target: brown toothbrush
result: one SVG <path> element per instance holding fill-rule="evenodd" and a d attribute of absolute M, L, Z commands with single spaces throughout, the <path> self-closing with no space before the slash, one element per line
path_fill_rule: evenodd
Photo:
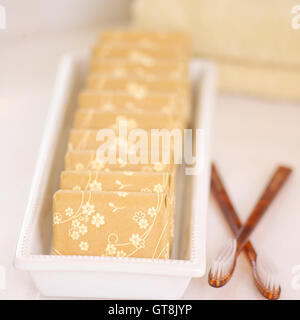
<path fill-rule="evenodd" d="M 291 172 L 291 169 L 284 167 L 279 167 L 274 174 L 272 178 L 244 226 L 243 227 L 225 189 L 215 166 L 212 164 L 212 177 L 211 181 L 212 191 L 216 199 L 236 238 L 229 243 L 213 263 L 209 276 L 209 285 L 216 287 L 220 287 L 226 284 L 230 279 L 233 273 L 238 255 L 243 250 L 244 250 L 251 265 L 252 271 L 256 286 L 263 296 L 269 299 L 278 299 L 281 291 L 277 278 L 270 263 L 264 258 L 257 255 L 251 243 L 246 241 L 281 188 Z"/>

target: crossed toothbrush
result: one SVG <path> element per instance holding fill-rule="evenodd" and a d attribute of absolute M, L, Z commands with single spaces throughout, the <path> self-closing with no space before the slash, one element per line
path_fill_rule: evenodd
<path fill-rule="evenodd" d="M 242 225 L 222 182 L 222 181 L 214 164 L 212 164 L 211 179 L 211 186 L 212 192 L 221 210 L 232 230 L 236 238 L 230 240 L 213 262 L 209 274 L 209 284 L 214 287 L 218 288 L 224 286 L 231 278 L 233 274 L 238 256 L 243 251 L 245 252 L 252 269 L 252 273 L 256 286 L 261 294 L 266 298 L 274 301 L 280 297 L 281 289 L 277 276 L 277 272 L 268 259 L 262 255 L 257 255 L 255 250 L 248 238 L 287 179 L 292 171 L 290 168 L 281 166 L 277 168 L 271 179 L 250 215 L 245 224 Z"/>

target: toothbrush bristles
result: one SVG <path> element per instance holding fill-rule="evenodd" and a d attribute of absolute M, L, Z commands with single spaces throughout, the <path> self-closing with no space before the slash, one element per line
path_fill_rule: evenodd
<path fill-rule="evenodd" d="M 277 270 L 276 270 L 274 266 L 266 256 L 265 254 L 259 254 L 257 257 L 256 263 L 256 267 L 258 279 L 257 281 L 258 281 L 257 285 L 262 292 L 265 297 L 269 299 L 278 299 L 280 295 L 281 288 L 280 287 Z"/>
<path fill-rule="evenodd" d="M 228 242 L 221 251 L 213 262 L 211 268 L 209 276 L 209 284 L 214 287 L 220 287 L 226 284 L 229 279 L 230 279 L 231 275 L 231 271 L 233 270 L 235 261 L 236 249 L 237 244 L 235 239 L 233 239 Z"/>

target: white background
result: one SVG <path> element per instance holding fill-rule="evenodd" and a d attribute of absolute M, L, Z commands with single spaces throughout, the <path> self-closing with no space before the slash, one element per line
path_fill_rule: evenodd
<path fill-rule="evenodd" d="M 40 22 L 32 22 L 33 26 L 28 29 L 19 26 L 9 31 L 9 14 L 7 18 L 8 28 L 5 35 L 0 29 L 0 138 L 1 148 L 0 166 L 1 170 L 0 189 L 0 264 L 5 268 L 6 280 L 6 289 L 0 289 L 0 299 L 30 299 L 41 298 L 27 273 L 15 270 L 13 266 L 13 259 L 37 156 L 54 82 L 58 60 L 63 53 L 86 54 L 97 37 L 100 28 L 92 24 L 84 29 L 78 25 L 73 25 L 71 21 L 78 21 L 74 15 L 64 27 L 66 31 L 39 29 Z M 220 95 L 217 101 L 217 108 L 214 123 L 213 158 L 218 166 L 234 204 L 244 221 L 251 210 L 275 167 L 281 163 L 292 166 L 294 171 L 290 179 L 261 222 L 251 239 L 257 250 L 263 249 L 279 269 L 283 290 L 282 299 L 300 299 L 300 291 L 292 288 L 292 268 L 300 263 L 300 105 L 259 100 L 240 96 Z M 207 283 L 207 275 L 201 279 L 192 280 L 183 298 L 190 299 L 261 299 L 254 285 L 246 259 L 241 255 L 234 277 L 227 286 L 221 289 L 210 288 Z M 208 266 L 231 233 L 215 203 L 211 198 L 208 216 L 208 237 L 207 254 Z M 124 6 L 122 16 L 126 18 L 127 12 Z M 50 20 L 49 29 L 54 24 Z"/>

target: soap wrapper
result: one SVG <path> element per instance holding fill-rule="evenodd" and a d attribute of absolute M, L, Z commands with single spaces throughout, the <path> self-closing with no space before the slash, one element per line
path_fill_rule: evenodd
<path fill-rule="evenodd" d="M 133 172 L 119 171 L 112 172 L 90 171 L 63 171 L 61 174 L 61 181 L 60 185 L 61 189 L 81 191 L 119 191 L 142 192 L 166 192 L 171 187 L 172 173 L 164 172 L 160 173 L 154 172 Z"/>
<path fill-rule="evenodd" d="M 153 66 L 162 61 L 175 63 L 174 62 L 188 63 L 187 62 L 189 58 L 190 54 L 187 47 L 155 48 L 139 48 L 134 46 L 111 44 L 97 44 L 93 49 L 92 56 L 92 60 L 96 61 L 107 60 L 124 60 L 130 63 L 138 63 L 141 65 L 149 66 Z"/>
<path fill-rule="evenodd" d="M 150 192 L 167 193 L 170 198 L 169 199 L 172 203 L 174 198 L 175 173 L 169 172 L 143 172 L 137 171 L 133 172 L 119 171 L 110 172 L 96 171 L 79 171 L 65 170 L 67 171 L 62 171 L 60 179 L 60 190 L 87 191 L 107 191 L 130 192 Z"/>
<path fill-rule="evenodd" d="M 68 151 L 65 156 L 65 170 L 76 170 L 80 171 L 85 170 L 91 170 L 108 172 L 113 171 L 120 171 L 120 170 L 129 172 L 131 171 L 154 172 L 172 172 L 176 171 L 177 167 L 173 164 L 165 164 L 161 162 L 146 164 L 132 164 L 128 162 L 125 162 L 120 158 L 117 159 L 117 163 L 113 164 L 107 163 L 97 157 L 95 150 L 75 150 L 71 151 Z"/>
<path fill-rule="evenodd" d="M 139 113 L 152 112 L 156 112 L 160 114 L 173 115 L 177 115 L 186 119 L 189 117 L 191 106 L 190 108 L 191 103 L 188 97 L 180 99 L 174 94 L 158 94 L 148 95 L 140 99 L 137 98 L 127 93 L 119 93 L 117 94 L 89 89 L 85 89 L 79 94 L 78 104 L 80 109 L 95 109 L 107 112 L 117 112 L 121 113 L 126 112 Z"/>
<path fill-rule="evenodd" d="M 131 30 L 107 30 L 100 33 L 99 43 L 105 44 L 120 43 L 129 45 L 133 45 L 137 47 L 152 48 L 172 47 L 176 48 L 177 47 L 185 48 L 190 46 L 190 40 L 187 34 L 183 32 L 177 31 L 165 32 L 167 31 L 157 31 Z"/>
<path fill-rule="evenodd" d="M 179 119 L 176 115 L 169 115 L 150 112 L 139 113 L 125 112 L 121 113 L 115 112 L 105 112 L 94 109 L 80 109 L 75 113 L 74 128 L 77 129 L 91 129 L 95 130 L 107 128 L 117 130 L 121 125 L 126 127 L 127 130 L 136 129 L 164 129 L 162 128 L 171 129 L 177 129 L 177 128 L 182 130 L 184 126 L 183 119 Z"/>
<path fill-rule="evenodd" d="M 162 79 L 179 80 L 188 80 L 188 68 L 186 63 L 178 62 L 158 63 L 147 65 L 142 64 L 137 61 L 136 62 L 130 61 L 109 61 L 105 60 L 105 61 L 93 59 L 90 65 L 90 73 L 102 74 L 102 75 L 119 78 L 139 78 L 154 81 Z"/>
<path fill-rule="evenodd" d="M 123 257 L 168 259 L 170 254 L 170 222 L 166 195 L 161 193 L 138 193 L 62 191 L 57 191 L 54 196 L 53 215 L 53 252 L 57 255 L 77 255 Z"/>
<path fill-rule="evenodd" d="M 108 158 L 108 153 L 113 154 L 115 159 L 122 157 L 125 161 L 145 163 L 151 163 L 152 159 L 152 156 L 156 156 L 155 161 L 162 161 L 165 163 L 181 163 L 183 156 L 182 151 L 180 146 L 175 150 L 177 138 L 173 136 L 160 137 L 151 139 L 151 132 L 148 130 L 144 141 L 145 145 L 140 144 L 140 139 L 133 136 L 132 140 L 129 135 L 124 137 L 117 134 L 113 137 L 104 141 L 98 138 L 99 130 L 89 130 L 71 129 L 69 137 L 68 151 L 77 150 L 99 150 L 103 147 L 103 152 Z M 165 149 L 163 143 L 169 143 Z M 181 136 L 178 137 L 181 142 Z M 180 135 L 183 132 L 179 132 Z"/>
<path fill-rule="evenodd" d="M 87 79 L 86 86 L 89 89 L 99 90 L 106 91 L 122 92 L 126 92 L 130 95 L 138 99 L 142 99 L 148 95 L 155 93 L 170 93 L 179 97 L 187 97 L 190 93 L 190 86 L 189 81 L 183 80 L 178 80 L 162 79 L 154 81 L 150 80 L 142 79 L 128 79 L 107 77 L 103 75 L 94 74 L 90 74 Z"/>

